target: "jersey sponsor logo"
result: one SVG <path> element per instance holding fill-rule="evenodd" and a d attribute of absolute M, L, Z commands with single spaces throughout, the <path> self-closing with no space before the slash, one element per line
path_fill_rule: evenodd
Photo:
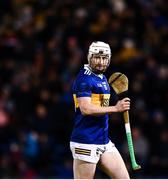
<path fill-rule="evenodd" d="M 110 94 L 94 94 L 94 92 L 91 96 L 91 101 L 94 105 L 101 106 L 109 106 L 109 104 Z M 73 94 L 74 103 L 75 107 L 75 112 L 76 110 L 76 108 L 80 107 L 79 106 L 79 104 L 77 100 L 76 94 Z"/>
<path fill-rule="evenodd" d="M 95 104 L 93 105 L 102 106 L 109 106 L 109 104 L 110 94 L 92 94 L 91 97 L 91 103 Z"/>
<path fill-rule="evenodd" d="M 102 98 L 101 105 L 101 106 L 105 106 L 105 107 L 109 106 L 110 94 L 104 94 Z"/>
<path fill-rule="evenodd" d="M 90 156 L 91 154 L 91 150 L 80 148 L 75 148 L 75 153 L 77 154 Z"/>
<path fill-rule="evenodd" d="M 108 105 L 109 107 L 109 99 L 103 99 L 102 102 L 101 106 L 107 107 Z"/>

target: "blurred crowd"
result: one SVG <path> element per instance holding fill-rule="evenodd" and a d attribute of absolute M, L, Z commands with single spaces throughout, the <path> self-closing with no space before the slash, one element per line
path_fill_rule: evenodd
<path fill-rule="evenodd" d="M 140 171 L 133 172 L 131 168 L 122 115 L 116 114 L 110 116 L 110 137 L 121 153 L 125 161 L 132 178 L 168 178 L 168 89 L 168 40 L 168 7 L 166 0 L 98 0 L 94 1 L 88 0 L 6 0 L 0 2 L 0 116 L 0 178 L 73 178 L 72 167 L 72 157 L 69 147 L 69 139 L 73 125 L 74 109 L 71 91 L 71 87 L 74 79 L 80 69 L 87 60 L 87 51 L 91 41 L 98 40 L 104 41 L 110 44 L 112 51 L 112 58 L 111 65 L 106 73 L 107 79 L 111 73 L 118 71 L 125 73 L 129 79 L 129 96 L 131 99 L 131 105 L 130 116 L 133 138 L 137 162 L 143 167 Z M 116 104 L 117 97 L 111 89 L 111 104 Z M 107 178 L 105 174 L 97 170 L 95 178 Z"/>

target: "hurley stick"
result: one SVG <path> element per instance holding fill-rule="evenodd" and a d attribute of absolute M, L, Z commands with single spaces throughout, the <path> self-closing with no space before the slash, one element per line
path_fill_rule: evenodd
<path fill-rule="evenodd" d="M 129 115 L 129 111 L 125 111 L 124 114 L 125 127 L 127 139 L 128 146 L 131 162 L 131 163 L 133 170 L 136 170 L 141 168 L 141 166 L 136 163 L 135 154 L 133 144 L 131 131 L 130 124 Z M 119 95 L 120 94 L 128 91 L 128 78 L 123 74 L 119 72 L 115 72 L 117 73 L 112 74 L 109 79 L 109 83 L 116 93 L 117 94 Z"/>

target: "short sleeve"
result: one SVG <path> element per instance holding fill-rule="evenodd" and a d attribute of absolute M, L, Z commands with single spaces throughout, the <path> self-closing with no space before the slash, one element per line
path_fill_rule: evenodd
<path fill-rule="evenodd" d="M 92 89 L 91 91 L 92 88 L 91 83 L 88 78 L 80 78 L 82 79 L 78 79 L 78 82 L 77 80 L 75 88 L 76 96 L 77 97 L 91 97 L 91 95 Z"/>

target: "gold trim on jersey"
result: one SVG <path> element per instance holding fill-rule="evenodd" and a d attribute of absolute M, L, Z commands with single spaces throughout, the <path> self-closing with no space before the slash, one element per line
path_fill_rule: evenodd
<path fill-rule="evenodd" d="M 91 103 L 98 106 L 109 106 L 109 104 L 110 94 L 94 94 L 94 92 L 91 96 Z M 79 104 L 77 100 L 76 94 L 73 94 L 74 104 L 75 104 L 75 108 L 78 108 L 79 106 Z"/>
<path fill-rule="evenodd" d="M 73 94 L 73 96 L 75 108 L 78 108 L 79 106 L 79 104 L 77 100 L 76 94 Z"/>

